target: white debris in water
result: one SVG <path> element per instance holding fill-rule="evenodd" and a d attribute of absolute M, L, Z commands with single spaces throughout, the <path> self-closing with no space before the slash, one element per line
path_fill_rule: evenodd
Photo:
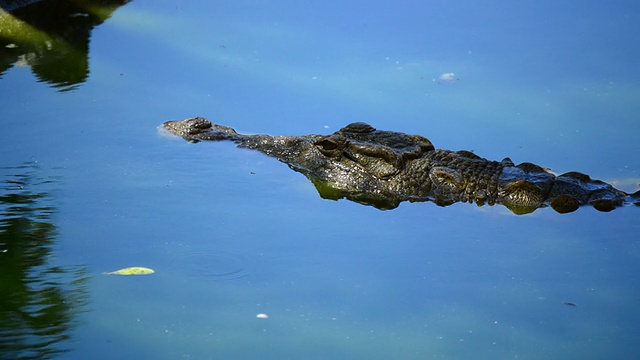
<path fill-rule="evenodd" d="M 440 75 L 437 79 L 433 79 L 434 82 L 441 83 L 451 83 L 456 81 L 460 79 L 452 72 L 448 73 L 444 73 Z"/>
<path fill-rule="evenodd" d="M 262 319 L 266 319 L 270 317 L 266 314 L 264 313 L 260 313 L 256 315 L 256 318 Z"/>

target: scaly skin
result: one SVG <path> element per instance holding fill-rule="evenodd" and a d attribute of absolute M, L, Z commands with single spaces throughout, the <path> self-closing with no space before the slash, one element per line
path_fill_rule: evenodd
<path fill-rule="evenodd" d="M 311 180 L 323 198 L 334 199 L 345 198 L 382 209 L 393 209 L 403 201 L 432 201 L 443 207 L 459 201 L 493 205 L 502 204 L 517 214 L 531 213 L 537 208 L 549 206 L 561 213 L 571 212 L 588 203 L 599 211 L 611 211 L 616 207 L 631 203 L 640 204 L 640 191 L 630 195 L 606 183 L 577 172 L 570 172 L 557 176 L 534 164 L 526 163 L 515 165 L 508 157 L 499 162 L 487 160 L 467 151 L 454 151 L 437 149 L 423 136 L 377 130 L 365 123 L 350 124 L 331 135 L 281 136 L 239 134 L 232 128 L 215 124 L 201 117 L 178 121 L 167 121 L 162 126 L 165 130 L 190 142 L 209 141 L 233 141 L 240 147 L 258 150 L 285 163 Z"/>

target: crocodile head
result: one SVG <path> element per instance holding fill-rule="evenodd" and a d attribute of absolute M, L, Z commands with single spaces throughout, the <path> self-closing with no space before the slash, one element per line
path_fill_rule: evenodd
<path fill-rule="evenodd" d="M 424 137 L 396 132 L 377 130 L 370 125 L 360 122 L 350 124 L 328 136 L 315 135 L 295 136 L 273 136 L 261 134 L 251 135 L 240 134 L 230 127 L 214 124 L 203 118 L 198 117 L 179 121 L 169 121 L 164 123 L 162 128 L 172 134 L 177 135 L 192 143 L 204 140 L 221 141 L 226 140 L 236 142 L 239 147 L 258 150 L 287 164 L 294 170 L 304 174 L 312 181 L 323 198 L 334 199 L 346 198 L 383 209 L 395 208 L 402 200 L 392 188 L 394 183 L 393 179 L 401 175 L 407 163 L 434 149 L 432 143 Z"/>

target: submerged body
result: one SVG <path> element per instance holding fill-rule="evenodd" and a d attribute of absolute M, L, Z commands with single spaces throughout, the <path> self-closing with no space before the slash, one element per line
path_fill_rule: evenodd
<path fill-rule="evenodd" d="M 201 117 L 178 121 L 168 121 L 163 124 L 163 129 L 190 142 L 231 140 L 240 147 L 258 150 L 285 163 L 311 180 L 323 198 L 334 199 L 345 198 L 382 209 L 393 209 L 403 201 L 432 201 L 443 207 L 458 202 L 475 202 L 479 205 L 502 204 L 518 215 L 528 213 L 540 207 L 550 206 L 560 213 L 572 212 L 582 205 L 588 204 L 601 211 L 608 211 L 625 204 L 639 201 L 640 192 L 630 195 L 606 183 L 577 172 L 570 172 L 557 176 L 537 165 L 529 163 L 514 164 L 508 157 L 499 162 L 487 160 L 467 151 L 453 151 L 435 148 L 429 140 L 421 136 L 388 131 L 380 131 L 365 123 L 352 123 L 330 135 L 280 136 L 239 134 L 232 128 L 215 124 Z"/>

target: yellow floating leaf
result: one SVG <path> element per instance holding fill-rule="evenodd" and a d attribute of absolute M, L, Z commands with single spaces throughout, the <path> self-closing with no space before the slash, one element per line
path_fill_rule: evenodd
<path fill-rule="evenodd" d="M 106 272 L 102 274 L 109 275 L 145 275 L 152 274 L 155 272 L 153 269 L 144 267 L 129 267 L 110 272 Z"/>

